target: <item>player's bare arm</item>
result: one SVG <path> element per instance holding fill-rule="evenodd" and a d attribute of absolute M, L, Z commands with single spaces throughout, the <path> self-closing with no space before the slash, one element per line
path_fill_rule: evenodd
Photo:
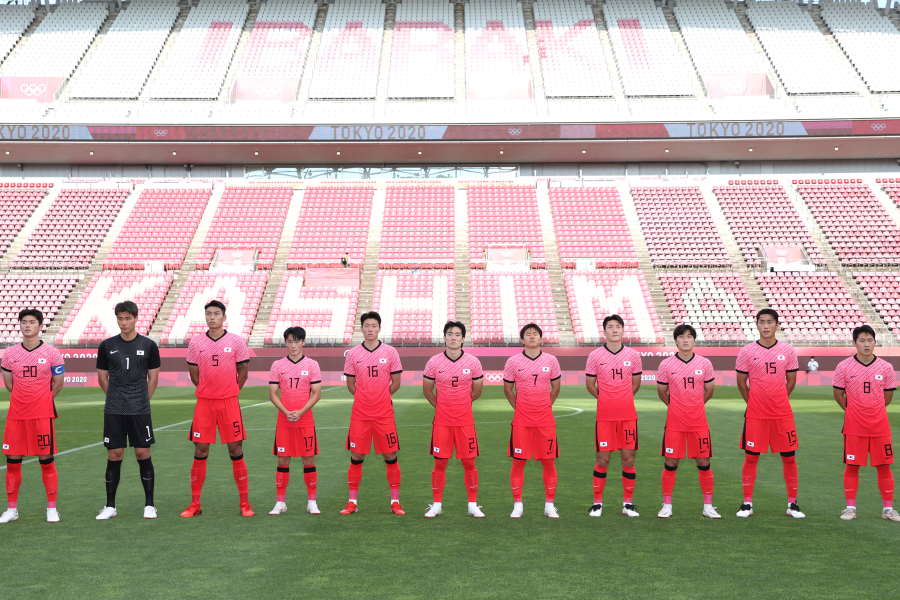
<path fill-rule="evenodd" d="M 108 392 L 109 376 L 108 370 L 101 369 L 97 369 L 98 381 L 99 387 L 103 390 L 104 394 Z"/>
<path fill-rule="evenodd" d="M 597 398 L 598 396 L 598 388 L 596 376 L 588 375 L 586 377 L 585 385 L 588 392 L 592 397 Z"/>
<path fill-rule="evenodd" d="M 796 385 L 797 373 L 796 371 L 790 371 L 786 373 L 786 379 L 787 393 L 789 397 L 791 395 Z"/>
<path fill-rule="evenodd" d="M 641 386 L 641 374 L 633 374 L 632 377 L 632 394 L 635 395 L 637 394 Z"/>
<path fill-rule="evenodd" d="M 51 389 L 51 393 L 55 398 L 59 392 L 63 389 L 64 385 L 64 377 L 63 373 L 58 375 L 53 375 L 52 380 Z"/>
<path fill-rule="evenodd" d="M 355 376 L 351 375 L 346 375 L 345 377 L 347 389 L 348 389 L 351 395 L 355 395 L 356 383 Z"/>
<path fill-rule="evenodd" d="M 11 393 L 13 389 L 13 377 L 11 372 L 5 370 L 1 372 L 3 373 L 4 384 L 6 388 Z"/>
<path fill-rule="evenodd" d="M 669 405 L 669 390 L 667 385 L 657 385 L 657 393 L 658 397 L 665 405 Z"/>
<path fill-rule="evenodd" d="M 392 373 L 391 376 L 390 394 L 392 395 L 396 393 L 400 389 L 401 385 L 401 373 Z"/>
<path fill-rule="evenodd" d="M 188 368 L 191 381 L 194 386 L 198 386 L 200 382 L 199 367 L 198 365 L 189 364 Z"/>
<path fill-rule="evenodd" d="M 704 382 L 704 404 L 708 403 L 714 395 L 715 389 L 715 381 Z"/>
<path fill-rule="evenodd" d="M 514 410 L 516 406 L 515 389 L 515 383 L 506 381 L 504 381 L 504 393 L 508 402 Z"/>
<path fill-rule="evenodd" d="M 295 422 L 299 420 L 300 415 L 295 411 L 288 411 L 281 401 L 280 396 L 280 387 L 278 383 L 269 385 L 269 401 L 282 413 L 283 413 L 290 422 Z"/>
<path fill-rule="evenodd" d="M 483 391 L 484 383 L 483 378 L 472 382 L 472 386 L 471 397 L 473 402 L 479 399 Z"/>
<path fill-rule="evenodd" d="M 884 393 L 885 406 L 889 405 L 892 401 L 894 390 L 884 390 L 883 395 Z"/>
<path fill-rule="evenodd" d="M 423 378 L 423 394 L 426 399 L 433 407 L 437 407 L 437 399 L 435 391 L 435 384 L 434 380 Z"/>
<path fill-rule="evenodd" d="M 736 377 L 738 389 L 745 403 L 748 403 L 749 393 L 749 388 L 747 384 L 748 374 L 738 372 Z"/>
<path fill-rule="evenodd" d="M 303 407 L 298 412 L 297 410 L 298 419 L 314 407 L 321 397 L 321 383 L 316 383 L 310 385 L 310 395 L 309 399 Z"/>
<path fill-rule="evenodd" d="M 158 386 L 159 376 L 159 368 L 154 369 L 150 369 L 148 372 L 148 400 L 153 397 Z"/>
<path fill-rule="evenodd" d="M 846 410 L 847 402 L 846 391 L 842 389 L 833 388 L 833 394 L 835 402 L 844 410 Z M 885 398 L 887 404 L 887 392 L 885 392 Z"/>
<path fill-rule="evenodd" d="M 551 405 L 555 403 L 559 395 L 561 387 L 560 383 L 562 379 L 558 378 L 551 381 L 550 384 Z"/>
<path fill-rule="evenodd" d="M 236 365 L 237 383 L 239 388 L 243 388 L 243 387 L 247 380 L 249 372 L 249 362 L 243 362 Z"/>

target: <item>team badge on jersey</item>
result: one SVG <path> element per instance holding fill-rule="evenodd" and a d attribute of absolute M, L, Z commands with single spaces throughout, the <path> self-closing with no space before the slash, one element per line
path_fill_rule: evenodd
<path fill-rule="evenodd" d="M 703 375 L 704 371 L 702 369 L 698 369 L 694 371 L 695 375 Z"/>
<path fill-rule="evenodd" d="M 746 443 L 747 447 L 755 447 L 755 442 L 751 441 L 747 441 Z"/>
<path fill-rule="evenodd" d="M 226 347 L 222 350 L 227 353 L 231 353 L 232 352 L 232 348 L 230 347 Z"/>
<path fill-rule="evenodd" d="M 608 442 L 604 441 L 602 441 L 598 443 L 599 447 L 606 447 L 608 446 Z"/>
<path fill-rule="evenodd" d="M 301 373 L 302 376 L 307 376 L 309 375 L 309 371 L 308 370 L 305 370 L 301 371 Z"/>
<path fill-rule="evenodd" d="M 522 454 L 523 452 L 524 451 L 520 448 L 514 448 L 514 453 L 517 454 Z"/>
<path fill-rule="evenodd" d="M 282 453 L 286 452 L 286 451 L 285 447 L 278 447 L 277 450 L 277 452 L 281 452 Z"/>
<path fill-rule="evenodd" d="M 46 358 L 39 358 L 37 362 L 39 363 L 37 364 L 46 364 Z"/>
<path fill-rule="evenodd" d="M 440 453 L 440 448 L 438 447 L 433 447 L 433 452 L 436 453 Z"/>
<path fill-rule="evenodd" d="M 874 376 L 875 380 L 881 381 L 884 378 L 882 374 L 877 374 Z"/>
<path fill-rule="evenodd" d="M 388 362 L 387 358 L 380 358 L 378 363 L 385 364 Z"/>
<path fill-rule="evenodd" d="M 629 367 L 632 365 L 631 361 L 624 361 L 623 364 L 624 366 Z"/>
<path fill-rule="evenodd" d="M 783 361 L 786 360 L 785 356 L 783 355 L 778 355 L 777 358 L 777 360 Z"/>
<path fill-rule="evenodd" d="M 201 437 L 201 433 L 199 432 L 194 432 L 193 435 L 195 438 L 199 438 Z"/>
<path fill-rule="evenodd" d="M 856 460 L 856 458 L 855 454 L 848 454 L 847 453 L 846 458 L 848 461 L 852 461 Z"/>
<path fill-rule="evenodd" d="M 145 352 L 142 350 L 137 350 L 136 353 L 137 356 L 144 356 Z"/>
<path fill-rule="evenodd" d="M 548 372 L 550 371 L 550 367 L 548 366 L 543 366 L 542 368 L 542 372 Z"/>
<path fill-rule="evenodd" d="M 2 445 L 2 449 L 5 450 L 9 450 L 10 448 L 9 444 L 5 443 Z"/>
<path fill-rule="evenodd" d="M 464 368 L 462 371 L 462 373 L 467 375 L 471 373 L 471 369 L 467 368 Z"/>
<path fill-rule="evenodd" d="M 674 453 L 674 449 L 672 448 L 667 448 L 669 447 L 665 448 L 665 452 L 666 454 L 670 454 Z"/>

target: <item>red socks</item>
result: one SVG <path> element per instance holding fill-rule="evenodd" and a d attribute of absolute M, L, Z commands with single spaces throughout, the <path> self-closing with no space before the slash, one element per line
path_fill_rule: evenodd
<path fill-rule="evenodd" d="M 545 501 L 550 503 L 554 502 L 558 478 L 555 462 L 553 459 L 546 459 L 541 461 L 543 468 L 543 481 L 545 492 Z"/>
<path fill-rule="evenodd" d="M 436 504 L 442 502 L 442 495 L 444 490 L 446 478 L 446 472 L 449 460 L 440 458 L 435 458 L 432 474 L 432 486 L 433 500 Z"/>
<path fill-rule="evenodd" d="M 623 498 L 623 502 L 627 504 L 633 503 L 633 499 L 636 481 L 636 469 L 633 467 L 623 467 L 622 472 Z"/>
<path fill-rule="evenodd" d="M 362 477 L 363 461 L 355 462 L 352 458 L 348 471 L 348 482 L 349 500 L 357 500 L 359 488 Z"/>
<path fill-rule="evenodd" d="M 859 484 L 859 465 L 845 465 L 844 478 L 844 491 L 847 506 L 856 506 L 856 500 Z"/>
<path fill-rule="evenodd" d="M 700 488 L 703 496 L 703 500 L 704 504 L 711 504 L 714 490 L 714 475 L 710 465 L 703 467 L 698 466 L 698 476 Z"/>
<path fill-rule="evenodd" d="M 45 488 L 47 500 L 47 508 L 56 508 L 58 484 L 58 476 L 56 466 L 53 457 L 45 460 L 40 460 L 42 475 L 42 480 Z"/>
<path fill-rule="evenodd" d="M 602 504 L 607 475 L 607 467 L 602 467 L 599 465 L 595 465 L 593 473 L 593 496 L 595 504 Z"/>
<path fill-rule="evenodd" d="M 22 467 L 22 459 L 7 459 L 6 485 L 6 489 L 8 504 L 8 508 L 16 508 L 20 486 L 22 481 L 21 469 Z"/>
<path fill-rule="evenodd" d="M 237 457 L 231 456 L 233 475 L 239 494 L 240 503 L 244 505 L 249 503 L 248 492 L 249 483 L 247 467 L 243 455 Z"/>
<path fill-rule="evenodd" d="M 751 454 L 745 453 L 745 458 L 742 470 L 742 481 L 744 500 L 745 503 L 751 503 L 753 495 L 757 471 L 757 467 L 759 459 L 759 454 Z"/>
<path fill-rule="evenodd" d="M 385 460 L 387 480 L 390 490 L 391 501 L 399 501 L 399 495 L 401 479 L 401 470 L 396 458 L 390 461 Z"/>
<path fill-rule="evenodd" d="M 290 471 L 289 467 L 283 467 L 279 466 L 276 470 L 276 500 L 279 502 L 285 502 L 285 500 L 290 478 Z"/>
<path fill-rule="evenodd" d="M 786 486 L 787 499 L 789 503 L 795 503 L 797 499 L 799 482 L 798 467 L 796 462 L 796 458 L 793 454 L 789 456 L 782 456 L 783 468 L 783 474 Z"/>
<path fill-rule="evenodd" d="M 304 465 L 304 481 L 307 492 L 307 499 L 311 501 L 317 499 L 317 469 L 315 465 Z"/>
<path fill-rule="evenodd" d="M 885 464 L 877 466 L 877 478 L 879 490 L 881 494 L 883 505 L 884 508 L 892 507 L 893 505 L 894 480 L 890 465 Z"/>
<path fill-rule="evenodd" d="M 672 467 L 664 464 L 661 480 L 662 494 L 662 500 L 663 504 L 672 504 L 672 496 L 676 482 L 677 476 L 677 466 Z"/>
<path fill-rule="evenodd" d="M 464 471 L 464 480 L 467 493 L 467 500 L 470 502 L 477 502 L 478 486 L 478 471 L 475 464 L 475 460 L 470 458 L 461 460 Z"/>
<path fill-rule="evenodd" d="M 524 482 L 524 471 L 526 461 L 513 458 L 510 473 L 510 483 L 514 502 L 522 502 L 522 490 Z"/>
<path fill-rule="evenodd" d="M 202 489 L 205 481 L 207 466 L 206 457 L 202 458 L 195 457 L 193 463 L 191 470 L 190 478 L 192 497 L 192 504 L 200 504 Z"/>

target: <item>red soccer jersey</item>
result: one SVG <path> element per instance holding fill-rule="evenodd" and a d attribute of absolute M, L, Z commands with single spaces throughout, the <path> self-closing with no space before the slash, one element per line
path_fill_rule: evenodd
<path fill-rule="evenodd" d="M 694 354 L 690 360 L 684 361 L 677 354 L 663 360 L 657 369 L 657 384 L 669 386 L 669 398 L 666 425 L 667 430 L 680 432 L 707 431 L 708 427 L 705 410 L 704 395 L 705 383 L 715 381 L 714 367 L 707 358 Z"/>
<path fill-rule="evenodd" d="M 399 355 L 395 348 L 380 341 L 375 350 L 370 350 L 361 344 L 351 349 L 347 354 L 344 367 L 345 376 L 355 378 L 356 384 L 351 419 L 360 420 L 380 420 L 393 418 L 393 408 L 390 387 L 392 374 L 402 373 L 402 366 Z"/>
<path fill-rule="evenodd" d="M 551 382 L 561 378 L 561 372 L 557 357 L 543 352 L 533 359 L 527 356 L 524 351 L 513 355 L 506 362 L 503 374 L 504 381 L 515 384 L 516 407 L 514 412 L 513 425 L 529 427 L 539 427 L 552 426 L 556 423 L 552 413 L 551 390 Z"/>
<path fill-rule="evenodd" d="M 840 362 L 833 375 L 833 387 L 845 391 L 847 399 L 843 433 L 856 436 L 890 436 L 891 430 L 884 400 L 884 392 L 896 389 L 896 376 L 893 367 L 886 361 L 877 357 L 868 365 L 862 364 L 855 355 Z"/>
<path fill-rule="evenodd" d="M 482 366 L 478 358 L 465 352 L 454 361 L 443 352 L 430 358 L 425 367 L 423 377 L 435 381 L 437 396 L 434 424 L 444 426 L 465 426 L 474 425 L 471 394 L 473 382 L 483 378 Z"/>
<path fill-rule="evenodd" d="M 290 411 L 301 410 L 309 400 L 312 385 L 321 383 L 321 374 L 318 362 L 305 356 L 295 363 L 288 357 L 281 358 L 273 363 L 269 372 L 269 383 L 279 385 L 280 399 L 285 408 Z M 314 427 L 314 420 L 312 410 L 305 412 L 297 422 L 289 422 L 282 412 L 278 411 L 278 424 L 290 427 Z"/>
<path fill-rule="evenodd" d="M 597 420 L 606 421 L 637 420 L 637 416 L 634 403 L 634 395 L 632 391 L 632 376 L 642 374 L 642 365 L 640 353 L 624 345 L 618 352 L 612 352 L 604 345 L 591 352 L 586 362 L 586 376 L 596 378 L 598 388 L 597 409 Z"/>
<path fill-rule="evenodd" d="M 63 357 L 56 348 L 42 341 L 37 347 L 29 351 L 21 344 L 9 347 L 5 350 L 0 366 L 6 371 L 12 373 L 13 385 L 7 419 L 14 420 L 56 418 L 56 411 L 51 390 L 52 378 L 65 372 Z"/>
<path fill-rule="evenodd" d="M 244 339 L 237 335 L 226 331 L 219 339 L 210 338 L 209 333 L 193 336 L 190 341 L 187 353 L 187 363 L 199 367 L 199 382 L 195 391 L 195 396 L 200 399 L 219 399 L 237 397 L 240 391 L 237 381 L 236 365 L 248 362 L 253 356 Z"/>
<path fill-rule="evenodd" d="M 798 361 L 794 348 L 789 344 L 779 341 L 767 348 L 757 341 L 747 345 L 741 349 L 736 359 L 736 372 L 748 374 L 749 395 L 746 418 L 774 419 L 793 416 L 787 391 L 786 373 L 798 371 Z"/>

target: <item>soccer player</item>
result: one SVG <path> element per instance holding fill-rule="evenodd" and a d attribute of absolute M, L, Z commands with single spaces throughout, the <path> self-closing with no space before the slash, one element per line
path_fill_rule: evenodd
<path fill-rule="evenodd" d="M 448 463 L 454 452 L 463 465 L 468 501 L 468 515 L 482 519 L 484 514 L 477 504 L 478 476 L 475 460 L 479 453 L 478 441 L 472 409 L 473 402 L 479 398 L 483 389 L 483 372 L 479 358 L 464 352 L 462 347 L 466 336 L 466 326 L 460 321 L 448 321 L 443 328 L 445 343 L 444 351 L 430 358 L 423 372 L 423 395 L 435 409 L 431 440 L 431 453 L 435 459 L 432 477 L 433 502 L 425 514 L 426 518 L 435 518 L 442 513 L 442 499 Z"/>
<path fill-rule="evenodd" d="M 740 448 L 745 451 L 742 479 L 744 500 L 735 516 L 742 518 L 753 515 L 753 493 L 760 453 L 779 452 L 782 458 L 784 479 L 787 491 L 787 515 L 793 518 L 806 518 L 797 503 L 798 485 L 798 471 L 795 454 L 799 444 L 789 396 L 796 385 L 796 374 L 799 368 L 797 356 L 793 347 L 777 339 L 776 334 L 779 328 L 779 315 L 774 309 L 763 309 L 756 314 L 756 325 L 761 338 L 741 349 L 736 360 L 737 386 L 747 406 Z"/>
<path fill-rule="evenodd" d="M 596 461 L 593 473 L 593 503 L 589 511 L 590 517 L 601 517 L 603 507 L 603 496 L 611 452 L 620 451 L 622 471 L 623 501 L 622 514 L 632 518 L 640 516 L 633 501 L 636 480 L 635 453 L 639 446 L 638 439 L 637 418 L 634 397 L 641 385 L 642 363 L 640 353 L 623 345 L 624 321 L 619 315 L 613 314 L 604 318 L 603 328 L 607 343 L 591 352 L 586 363 L 586 387 L 589 393 L 597 399 L 597 417 L 595 429 L 595 441 Z"/>
<path fill-rule="evenodd" d="M 844 482 L 846 506 L 839 517 L 844 520 L 856 519 L 856 497 L 859 484 L 859 468 L 867 464 L 867 459 L 871 456 L 871 464 L 876 468 L 878 485 L 883 505 L 882 518 L 893 521 L 900 521 L 900 515 L 893 507 L 893 492 L 894 484 L 891 466 L 893 459 L 891 432 L 886 407 L 891 401 L 896 385 L 896 377 L 893 367 L 886 361 L 875 355 L 876 338 L 874 330 L 867 324 L 854 329 L 852 333 L 856 353 L 838 364 L 833 376 L 834 398 L 845 412 L 843 431 L 844 441 Z"/>
<path fill-rule="evenodd" d="M 662 472 L 662 506 L 657 515 L 660 519 L 672 517 L 672 498 L 680 459 L 686 457 L 696 459 L 700 486 L 703 496 L 702 516 L 717 519 L 722 518 L 712 504 L 714 478 L 710 463 L 712 453 L 710 432 L 704 407 L 714 394 L 715 374 L 711 361 L 694 353 L 696 331 L 691 325 L 681 324 L 674 329 L 673 336 L 678 353 L 663 360 L 657 369 L 657 392 L 660 399 L 667 407 L 667 418 L 662 441 L 662 455 L 664 459 L 664 468 Z"/>
<path fill-rule="evenodd" d="M 513 355 L 506 361 L 503 374 L 505 396 L 514 410 L 508 453 L 512 460 L 510 479 L 514 503 L 510 518 L 519 518 L 523 516 L 524 507 L 522 494 L 526 461 L 531 458 L 542 463 L 545 495 L 544 515 L 550 518 L 560 518 L 554 502 L 558 476 L 555 461 L 559 454 L 555 420 L 551 409 L 559 394 L 561 374 L 559 363 L 555 356 L 542 352 L 542 330 L 536 323 L 529 323 L 520 329 L 520 338 L 523 344 L 523 351 Z"/>
<path fill-rule="evenodd" d="M 402 365 L 396 349 L 378 340 L 381 324 L 381 317 L 377 312 L 371 311 L 363 314 L 360 319 L 364 340 L 362 344 L 349 350 L 345 358 L 344 372 L 347 386 L 353 397 L 353 403 L 346 447 L 350 452 L 350 464 L 348 472 L 349 499 L 339 514 L 346 515 L 358 512 L 358 491 L 362 476 L 362 468 L 365 457 L 370 451 L 374 442 L 375 452 L 382 455 L 386 465 L 386 474 L 391 496 L 390 509 L 395 515 L 404 515 L 405 511 L 399 501 L 401 474 L 397 456 L 399 444 L 391 396 L 400 388 Z"/>
<path fill-rule="evenodd" d="M 312 409 L 321 397 L 321 374 L 318 362 L 304 355 L 306 332 L 302 327 L 288 327 L 283 335 L 289 355 L 274 362 L 269 373 L 269 399 L 278 410 L 273 454 L 277 456 L 276 487 L 276 502 L 269 515 L 279 515 L 287 512 L 286 495 L 290 477 L 291 457 L 300 457 L 304 467 L 304 480 L 307 490 L 307 513 L 320 515 L 316 500 L 317 478 L 315 457 L 318 453 L 317 437 Z"/>
<path fill-rule="evenodd" d="M 161 361 L 157 344 L 149 338 L 138 334 L 135 328 L 138 314 L 138 306 L 130 300 L 116 304 L 114 311 L 120 331 L 119 335 L 104 340 L 99 346 L 96 365 L 99 384 L 106 395 L 104 413 L 104 444 L 107 449 L 107 463 L 105 477 L 107 499 L 105 506 L 96 517 L 97 520 L 107 520 L 117 516 L 116 496 L 126 445 L 134 448 L 145 496 L 144 519 L 157 519 L 157 512 L 154 503 L 154 468 L 152 463 L 150 446 L 155 442 L 151 417 L 150 401 L 157 387 Z"/>
<path fill-rule="evenodd" d="M 38 456 L 47 499 L 46 521 L 51 522 L 61 521 L 56 505 L 58 484 L 58 477 L 54 459 L 56 448 L 54 421 L 57 416 L 54 401 L 64 384 L 64 363 L 62 354 L 55 348 L 40 339 L 43 315 L 38 309 L 24 309 L 18 315 L 22 339 L 22 343 L 7 348 L 0 363 L 6 388 L 10 391 L 9 407 L 2 445 L 7 462 L 6 483 L 8 508 L 0 515 L 0 523 L 7 523 L 19 519 L 17 506 L 19 490 L 22 479 L 22 464 L 24 456 Z"/>
<path fill-rule="evenodd" d="M 244 340 L 238 335 L 227 332 L 224 327 L 226 308 L 222 301 L 212 300 L 204 306 L 208 331 L 202 335 L 196 335 L 191 338 L 186 357 L 197 400 L 188 438 L 196 444 L 191 472 L 192 502 L 179 516 L 189 518 L 202 514 L 200 499 L 205 478 L 210 444 L 215 443 L 217 429 L 222 443 L 226 443 L 232 463 L 233 476 L 239 492 L 240 512 L 243 517 L 254 517 L 248 494 L 248 476 L 242 448 L 245 432 L 238 396 L 247 378 L 251 353 Z"/>

